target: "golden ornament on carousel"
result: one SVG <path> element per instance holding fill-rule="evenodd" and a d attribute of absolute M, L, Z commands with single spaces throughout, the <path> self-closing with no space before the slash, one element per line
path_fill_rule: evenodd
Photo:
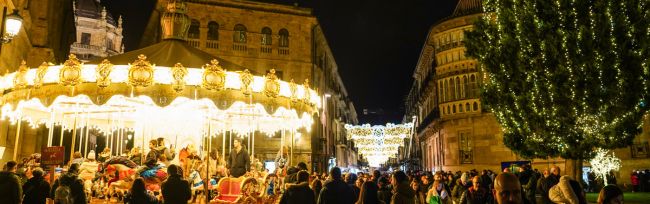
<path fill-rule="evenodd" d="M 154 81 L 154 66 L 148 61 L 146 56 L 141 54 L 138 58 L 134 63 L 130 65 L 128 73 L 128 81 L 130 85 L 136 87 L 140 86 L 145 87 L 152 85 Z"/>
<path fill-rule="evenodd" d="M 16 74 L 13 80 L 14 88 L 17 89 L 21 89 L 26 87 L 27 85 L 26 75 L 29 69 L 27 66 L 25 61 L 23 60 L 20 65 Z"/>
<path fill-rule="evenodd" d="M 245 69 L 241 74 L 240 76 L 241 80 L 241 90 L 244 95 L 249 95 L 252 93 L 252 89 L 251 84 L 253 81 L 253 76 L 248 69 Z"/>
<path fill-rule="evenodd" d="M 267 97 L 275 98 L 279 95 L 280 87 L 280 83 L 278 82 L 278 78 L 275 74 L 275 69 L 271 69 L 267 74 L 265 77 L 265 79 L 264 92 Z"/>
<path fill-rule="evenodd" d="M 180 63 L 176 63 L 172 69 L 172 74 L 173 78 L 172 85 L 173 89 L 177 92 L 182 92 L 185 87 L 186 83 L 185 82 L 185 77 L 187 76 L 188 72 L 187 68 L 183 67 L 184 66 Z"/>
<path fill-rule="evenodd" d="M 83 81 L 81 72 L 83 63 L 82 63 L 78 60 L 74 54 L 70 54 L 69 59 L 65 61 L 59 73 L 59 82 L 61 85 L 68 86 L 74 86 L 81 83 Z"/>
<path fill-rule="evenodd" d="M 47 62 L 43 62 L 37 69 L 36 71 L 36 75 L 34 79 L 34 88 L 38 89 L 39 88 L 43 85 L 43 80 L 48 68 L 49 68 L 49 64 Z"/>
<path fill-rule="evenodd" d="M 209 90 L 213 90 L 218 91 L 224 89 L 226 78 L 226 73 L 224 69 L 219 65 L 219 61 L 215 59 L 213 59 L 210 63 L 203 66 L 204 71 L 203 73 L 201 86 L 206 89 Z"/>
<path fill-rule="evenodd" d="M 308 104 L 309 104 L 311 99 L 311 95 L 309 91 L 310 89 L 309 83 L 309 79 L 305 79 L 304 83 L 303 84 L 303 88 L 304 92 L 303 101 L 304 102 Z"/>
<path fill-rule="evenodd" d="M 290 98 L 292 102 L 296 102 L 298 101 L 297 92 L 297 86 L 294 81 L 295 80 L 291 79 L 289 85 L 290 94 Z"/>
<path fill-rule="evenodd" d="M 110 74 L 111 74 L 114 65 L 110 63 L 109 59 L 104 59 L 97 67 L 96 71 L 97 79 L 97 85 L 102 88 L 104 88 L 110 86 L 111 82 Z"/>

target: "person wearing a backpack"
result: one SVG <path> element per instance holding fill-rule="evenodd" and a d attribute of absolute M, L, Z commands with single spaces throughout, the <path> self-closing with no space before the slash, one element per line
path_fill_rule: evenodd
<path fill-rule="evenodd" d="M 21 203 L 22 199 L 22 188 L 20 179 L 15 173 L 17 169 L 17 163 L 14 161 L 8 161 L 5 165 L 3 170 L 0 174 L 0 199 L 3 204 L 17 204 Z"/>
<path fill-rule="evenodd" d="M 45 181 L 43 177 L 44 171 L 40 168 L 35 168 L 32 172 L 33 177 L 27 180 L 27 181 L 23 186 L 24 195 L 23 204 L 45 204 L 48 197 L 50 197 L 50 185 Z"/>
<path fill-rule="evenodd" d="M 173 164 L 167 167 L 167 172 L 169 176 L 166 181 L 161 184 L 161 188 L 163 199 L 164 204 L 185 204 L 191 199 L 192 193 L 191 195 L 190 183 L 182 178 L 183 170 L 178 166 Z"/>
<path fill-rule="evenodd" d="M 77 174 L 79 169 L 79 164 L 74 163 L 70 165 L 67 172 L 61 175 L 59 179 L 55 181 L 54 185 L 52 186 L 52 190 L 51 195 L 53 195 L 55 204 L 87 204 L 86 195 L 84 191 L 83 181 L 79 178 Z"/>

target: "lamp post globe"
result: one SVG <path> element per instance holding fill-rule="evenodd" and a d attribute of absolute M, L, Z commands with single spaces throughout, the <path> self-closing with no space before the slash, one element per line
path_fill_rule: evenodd
<path fill-rule="evenodd" d="M 12 14 L 8 15 L 5 17 L 4 28 L 5 32 L 2 37 L 4 43 L 5 42 L 6 43 L 11 41 L 20 31 L 23 23 L 23 18 L 18 14 L 18 10 L 14 10 Z"/>

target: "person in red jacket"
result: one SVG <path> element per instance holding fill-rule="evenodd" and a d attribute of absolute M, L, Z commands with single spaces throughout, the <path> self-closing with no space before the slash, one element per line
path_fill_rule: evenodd
<path fill-rule="evenodd" d="M 632 174 L 631 175 L 631 183 L 633 187 L 632 191 L 635 192 L 639 191 L 638 190 L 639 182 L 638 174 L 636 170 L 633 170 Z"/>

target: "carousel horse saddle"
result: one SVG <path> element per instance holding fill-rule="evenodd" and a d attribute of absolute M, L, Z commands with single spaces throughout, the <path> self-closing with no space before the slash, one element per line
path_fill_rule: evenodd
<path fill-rule="evenodd" d="M 244 179 L 244 177 L 235 178 L 231 177 L 226 177 L 228 178 L 223 178 L 218 182 L 217 187 L 219 194 L 218 196 L 213 199 L 219 203 L 226 202 L 234 202 L 239 198 L 242 196 L 241 193 L 241 186 Z"/>

